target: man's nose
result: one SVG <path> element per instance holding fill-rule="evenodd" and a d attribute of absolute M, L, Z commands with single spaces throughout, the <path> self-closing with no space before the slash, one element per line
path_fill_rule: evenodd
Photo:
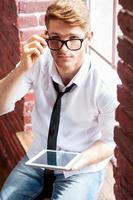
<path fill-rule="evenodd" d="M 63 42 L 62 48 L 59 50 L 63 51 L 67 51 L 68 49 L 65 42 L 64 44 Z"/>

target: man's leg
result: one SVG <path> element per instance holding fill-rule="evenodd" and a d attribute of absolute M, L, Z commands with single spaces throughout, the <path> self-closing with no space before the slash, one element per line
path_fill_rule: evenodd
<path fill-rule="evenodd" d="M 75 175 L 72 176 L 65 179 L 63 174 L 57 175 L 56 174 L 56 178 L 53 188 L 54 186 L 53 191 L 52 200 L 96 200 L 100 191 L 104 178 L 105 170 L 102 170 L 102 171 L 91 173 L 86 173 Z"/>
<path fill-rule="evenodd" d="M 25 163 L 28 159 L 26 155 L 17 165 L 13 170 L 7 179 L 1 190 L 0 195 L 0 200 L 29 200 L 34 199 L 40 194 L 43 189 L 43 178 L 44 170 L 37 168 L 35 168 L 25 165 Z"/>

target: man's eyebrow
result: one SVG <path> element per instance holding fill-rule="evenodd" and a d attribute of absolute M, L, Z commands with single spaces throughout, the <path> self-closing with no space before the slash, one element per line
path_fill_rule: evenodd
<path fill-rule="evenodd" d="M 64 35 L 63 35 L 59 33 L 53 32 L 48 35 L 54 37 L 54 36 L 57 37 L 63 37 L 76 38 L 80 38 L 84 36 L 79 35 L 76 33 L 71 33 Z"/>
<path fill-rule="evenodd" d="M 59 35 L 59 34 L 55 32 L 51 32 L 50 35 Z M 49 35 L 49 32 L 48 33 Z"/>

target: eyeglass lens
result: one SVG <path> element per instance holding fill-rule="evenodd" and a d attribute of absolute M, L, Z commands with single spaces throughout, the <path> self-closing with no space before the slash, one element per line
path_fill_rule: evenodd
<path fill-rule="evenodd" d="M 58 50 L 62 48 L 63 44 L 65 44 L 66 45 L 68 49 L 72 50 L 76 50 L 80 49 L 83 41 L 83 39 L 74 39 L 65 41 L 54 39 L 48 39 L 47 42 L 50 49 L 54 50 Z"/>

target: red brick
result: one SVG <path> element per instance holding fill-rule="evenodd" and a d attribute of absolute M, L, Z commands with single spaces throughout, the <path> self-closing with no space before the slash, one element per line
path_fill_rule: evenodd
<path fill-rule="evenodd" d="M 32 128 L 31 124 L 25 124 L 24 129 L 25 132 L 32 132 Z"/>
<path fill-rule="evenodd" d="M 16 102 L 15 107 L 15 111 L 19 113 L 19 115 L 23 116 L 23 112 L 22 114 L 24 103 L 24 99 L 22 97 L 22 99 Z"/>
<path fill-rule="evenodd" d="M 30 37 L 35 34 L 43 34 L 44 33 L 44 29 L 42 28 L 34 29 L 33 27 L 32 29 L 30 28 L 28 29 L 21 29 L 20 31 L 20 35 L 21 41 L 25 41 L 26 40 Z"/>
<path fill-rule="evenodd" d="M 1 0 L 0 3 L 0 8 L 1 18 L 2 16 L 6 16 L 8 17 L 6 18 L 11 17 L 11 20 L 12 18 L 14 22 L 16 18 L 16 1 L 12 1 L 12 4 L 10 0 Z"/>
<path fill-rule="evenodd" d="M 7 114 L 6 118 L 8 122 L 8 125 L 7 125 L 9 129 L 9 131 L 12 130 L 14 130 L 14 133 L 16 128 L 16 131 L 22 131 L 23 129 L 23 117 L 20 112 L 20 114 L 18 112 L 14 111 L 14 113 L 13 111 L 11 115 L 9 115 Z M 16 106 L 19 106 L 19 102 L 18 105 Z M 17 115 L 19 114 L 19 116 Z"/>
<path fill-rule="evenodd" d="M 129 194 L 133 195 L 133 168 L 132 166 L 127 160 L 121 153 L 118 149 L 116 153 L 115 151 L 116 158 L 117 156 L 118 168 L 117 166 L 114 170 L 114 176 L 117 184 L 121 185 L 121 187 L 125 188 L 125 189 L 128 193 Z"/>
<path fill-rule="evenodd" d="M 8 156 L 9 155 L 13 157 L 11 158 L 7 158 L 10 159 L 10 163 L 8 163 L 10 168 L 11 170 L 20 158 L 20 153 L 19 155 L 20 150 L 19 145 L 16 136 L 15 132 L 16 133 L 18 131 L 22 131 L 23 129 L 23 120 L 20 115 L 21 114 L 14 112 L 10 112 L 12 113 L 9 113 L 0 117 L 0 130 L 3 143 L 5 146 L 5 150 Z M 19 152 L 18 150 L 19 148 Z M 15 156 L 14 154 L 15 152 Z"/>
<path fill-rule="evenodd" d="M 133 106 L 129 104 L 125 106 L 125 105 L 120 104 L 118 108 L 118 110 L 116 110 L 116 114 L 118 114 L 120 112 L 121 114 L 121 111 L 128 115 L 128 117 L 130 117 L 133 121 Z M 120 117 L 118 115 L 115 117 Z M 118 119 L 118 121 L 119 121 L 119 120 Z"/>
<path fill-rule="evenodd" d="M 29 114 L 30 115 L 27 114 L 25 115 L 24 116 L 24 124 L 32 124 L 31 115 Z"/>
<path fill-rule="evenodd" d="M 123 85 L 118 85 L 117 88 L 117 96 L 118 100 L 121 104 L 125 106 L 129 106 L 133 107 L 133 95 L 129 89 Z"/>
<path fill-rule="evenodd" d="M 42 26 L 46 25 L 45 24 L 45 15 L 41 15 L 39 19 L 39 24 Z"/>
<path fill-rule="evenodd" d="M 19 36 L 16 22 L 17 20 L 17 16 L 16 1 L 5 0 L 1 0 L 0 3 L 0 56 L 0 61 L 1 65 L 0 70 L 0 78 L 2 78 L 14 68 L 16 64 L 19 60 Z M 3 152 L 0 148 L 0 152 L 4 153 L 5 160 L 7 164 L 8 170 L 11 170 L 21 158 L 21 156 L 25 154 L 24 153 L 21 149 L 20 145 L 16 137 L 16 132 L 18 131 L 22 131 L 23 129 L 23 118 L 21 114 L 22 113 L 16 112 L 16 111 L 21 103 L 20 101 L 16 106 L 15 111 L 7 114 L 0 117 L 0 134 L 1 136 L 0 141 L 2 138 L 2 143 L 4 147 L 4 151 Z"/>
<path fill-rule="evenodd" d="M 126 64 L 119 61 L 117 67 L 117 72 L 122 82 L 125 86 L 131 90 L 133 90 L 133 68 Z"/>
<path fill-rule="evenodd" d="M 53 2 L 53 0 L 49 0 L 41 1 L 43 0 L 33 1 L 35 0 L 31 1 L 19 0 L 18 7 L 18 12 L 21 13 L 28 13 L 41 12 L 45 12 L 47 7 Z"/>
<path fill-rule="evenodd" d="M 120 184 L 118 185 L 119 184 L 115 184 L 114 187 L 114 191 L 116 199 L 117 200 L 133 200 L 133 197 L 131 196 L 129 195 L 131 194 L 129 194 L 122 188 Z"/>
<path fill-rule="evenodd" d="M 133 165 L 133 147 L 131 139 L 130 141 L 129 139 L 119 127 L 115 127 L 114 134 L 114 140 L 119 148 L 120 148 L 120 150 L 127 160 Z"/>
<path fill-rule="evenodd" d="M 116 169 L 115 167 L 116 173 L 119 172 L 118 178 L 120 179 L 121 175 L 123 175 L 123 176 L 126 181 L 128 185 L 129 183 L 129 186 L 132 193 L 133 191 L 133 165 L 131 165 L 131 164 L 124 156 L 121 152 L 119 148 L 116 148 L 115 151 L 115 155 L 117 159 L 117 163 L 118 167 Z M 131 184 L 131 188 L 130 186 Z"/>
<path fill-rule="evenodd" d="M 132 16 L 125 12 L 120 11 L 118 15 L 118 23 L 124 35 L 128 36 L 129 38 L 133 40 L 133 16 Z"/>
<path fill-rule="evenodd" d="M 118 147 L 115 150 L 115 155 L 117 159 L 117 168 L 114 167 L 114 175 L 116 182 L 114 189 L 116 200 L 133 200 L 133 149 L 132 145 L 133 139 L 133 96 L 132 98 L 133 90 L 133 42 L 132 44 L 133 38 L 133 16 L 126 10 L 133 11 L 133 0 L 119 0 L 119 2 L 127 12 L 120 11 L 118 15 L 118 23 L 124 35 L 128 37 L 130 40 L 123 39 L 124 37 L 119 38 L 117 47 L 119 56 L 125 63 L 119 62 L 118 65 L 118 69 L 117 69 L 119 77 L 120 77 L 123 84 L 118 86 L 117 91 L 118 100 L 120 103 L 116 111 L 116 119 L 119 121 L 120 127 L 115 127 L 114 134 L 114 139 Z"/>
<path fill-rule="evenodd" d="M 115 171 L 116 175 L 115 178 L 118 178 L 116 182 L 116 184 L 121 186 L 122 190 L 123 188 L 125 192 L 126 190 L 126 193 L 130 194 L 130 196 L 133 196 L 133 185 L 131 181 L 131 179 L 128 175 L 127 177 L 123 174 L 121 172 L 121 168 L 117 168 L 116 173 Z M 120 175 L 117 175 L 118 174 Z"/>
<path fill-rule="evenodd" d="M 29 113 L 31 113 L 33 109 L 34 101 L 30 101 L 28 102 L 24 102 L 24 108 L 23 112 L 24 114 Z"/>
<path fill-rule="evenodd" d="M 117 184 L 120 184 L 120 178 L 121 178 L 121 174 L 119 173 L 119 171 L 118 171 L 118 167 L 113 165 L 113 175 Z M 115 155 L 116 156 L 116 155 Z M 117 157 L 116 157 L 117 158 Z"/>
<path fill-rule="evenodd" d="M 123 175 L 121 172 L 120 168 L 118 166 L 117 169 L 116 167 L 114 171 L 116 172 L 114 172 L 115 176 L 114 175 L 116 182 L 117 185 L 122 185 L 120 186 L 125 188 L 126 184 L 127 184 Z"/>
<path fill-rule="evenodd" d="M 133 120 L 125 111 L 123 106 L 119 105 L 116 110 L 116 119 L 119 123 L 122 128 L 125 132 L 132 132 L 133 130 Z"/>
<path fill-rule="evenodd" d="M 120 185 L 116 184 L 114 186 L 114 191 L 116 200 L 127 200 L 127 198 L 125 196 L 121 191 Z"/>
<path fill-rule="evenodd" d="M 38 22 L 37 17 L 35 16 L 27 15 L 23 16 L 25 15 L 21 16 L 18 16 L 17 21 L 18 27 L 21 28 L 33 27 L 37 26 Z"/>
<path fill-rule="evenodd" d="M 133 11 L 133 1 L 131 0 L 119 0 L 119 2 L 123 7 L 125 9 L 129 9 L 127 10 Z"/>
<path fill-rule="evenodd" d="M 131 132 L 127 132 L 123 130 L 123 129 L 119 127 L 120 131 L 121 131 L 127 136 L 130 141 L 133 141 L 133 129 Z M 118 128 L 118 127 L 117 126 L 117 128 Z"/>
<path fill-rule="evenodd" d="M 122 59 L 125 63 L 130 65 L 133 66 L 133 44 L 128 41 L 125 39 L 123 39 L 119 38 L 118 40 L 118 44 L 117 46 L 119 57 L 122 58 Z"/>
<path fill-rule="evenodd" d="M 133 120 L 133 106 L 128 105 L 130 106 L 126 106 L 125 105 L 124 110 Z"/>
<path fill-rule="evenodd" d="M 15 26 L 12 26 L 5 23 L 2 30 L 0 30 L 0 63 L 2 63 L 2 67 L 0 69 L 0 78 L 2 78 L 6 75 L 14 68 L 16 64 L 19 60 L 19 42 L 18 31 Z M 4 28 L 5 27 L 7 28 Z"/>

